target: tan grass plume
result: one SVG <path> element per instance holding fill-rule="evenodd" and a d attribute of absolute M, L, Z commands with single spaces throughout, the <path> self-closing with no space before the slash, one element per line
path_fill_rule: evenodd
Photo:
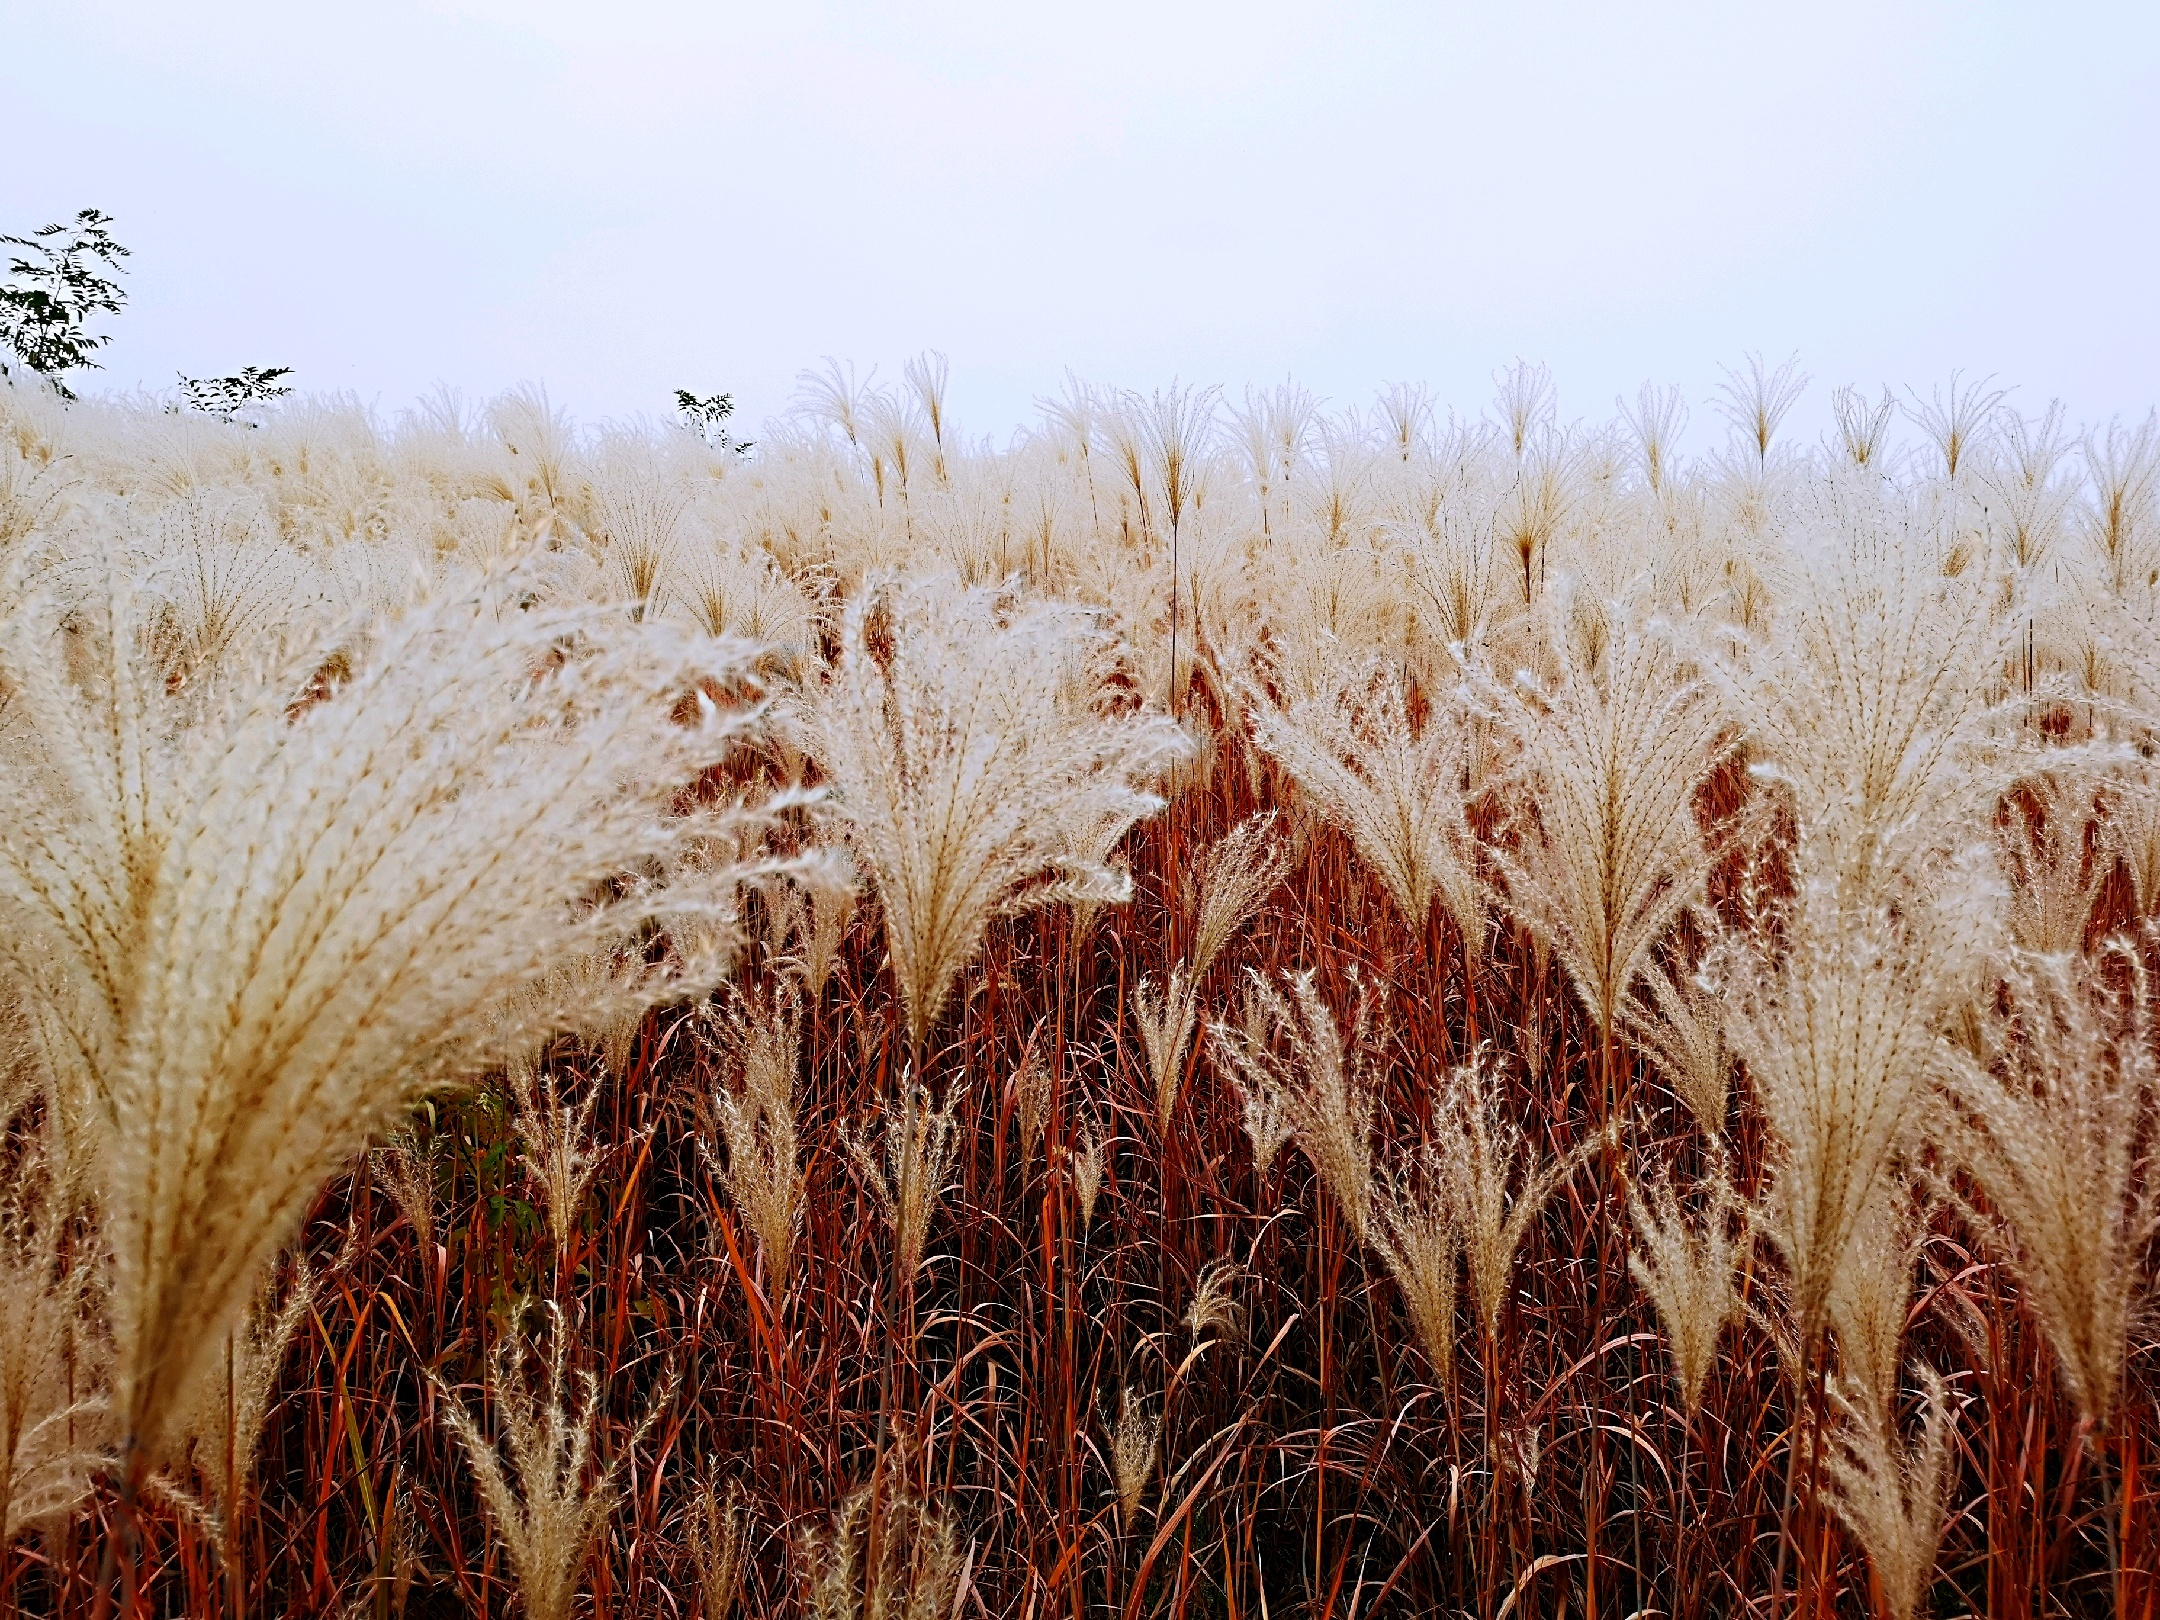
<path fill-rule="evenodd" d="M 380 630 L 352 677 L 304 705 L 312 657 L 226 678 L 179 732 L 166 686 L 140 648 L 141 611 L 125 582 L 106 575 L 71 610 L 80 657 L 56 660 L 61 609 L 35 594 L 0 628 L 0 665 L 28 729 L 14 739 L 19 765 L 0 780 L 0 952 L 40 1009 L 60 1116 L 94 1123 L 91 1177 L 114 1276 L 115 1391 L 130 1480 L 138 1480 L 317 1188 L 425 1089 L 488 1070 L 552 1028 L 579 1029 L 709 988 L 728 967 L 725 953 L 661 958 L 544 1006 L 541 1028 L 516 1029 L 500 1013 L 564 964 L 659 923 L 733 918 L 735 869 L 691 865 L 702 840 L 737 849 L 747 813 L 681 814 L 677 794 L 706 765 L 729 757 L 744 723 L 685 705 L 699 678 L 727 678 L 725 658 L 645 627 L 632 639 L 601 612 L 520 611 L 495 587 L 449 595 Z"/>
<path fill-rule="evenodd" d="M 946 577 L 875 580 L 848 610 L 841 661 L 810 707 L 819 756 L 831 780 L 830 809 L 877 889 L 912 1048 L 919 1054 L 960 970 L 973 958 L 992 919 L 1058 900 L 1124 898 L 1131 880 L 1121 870 L 1074 855 L 1075 839 L 1105 818 L 1139 819 L 1161 805 L 1146 786 L 1188 749 L 1181 730 L 1160 717 L 1107 713 L 1087 663 L 1097 641 L 1092 616 L 1080 609 L 1020 602 Z"/>

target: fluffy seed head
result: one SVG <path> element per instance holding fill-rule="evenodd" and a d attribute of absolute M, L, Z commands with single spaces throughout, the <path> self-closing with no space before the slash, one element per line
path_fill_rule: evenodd
<path fill-rule="evenodd" d="M 1920 1433 L 1906 1442 L 1878 1411 L 1871 1395 L 1852 1400 L 1834 1391 L 1843 1423 L 1834 1433 L 1825 1461 L 1832 1506 L 1866 1551 L 1889 1620 L 1911 1620 L 1923 1610 L 1947 1521 L 1950 1488 L 1955 1476 L 1954 1410 L 1946 1381 L 1933 1367 L 1918 1367 L 1925 1393 Z"/>
<path fill-rule="evenodd" d="M 706 1155 L 744 1221 L 757 1236 L 765 1261 L 765 1286 L 775 1303 L 786 1290 L 793 1247 L 803 1216 L 807 1180 L 799 1162 L 795 1088 L 800 1063 L 799 1004 L 791 993 L 777 989 L 768 994 L 739 996 L 719 1020 L 718 1048 L 739 1072 L 739 1085 L 721 1090 L 713 1100 L 712 1115 L 725 1149 L 724 1158 L 707 1147 Z"/>
<path fill-rule="evenodd" d="M 1371 999 L 1362 1000 L 1347 1043 L 1309 972 L 1287 977 L 1280 988 L 1256 972 L 1250 976 L 1249 995 L 1253 1015 L 1248 1030 L 1218 1024 L 1211 1031 L 1216 1052 L 1246 1093 L 1249 1126 L 1259 1097 L 1263 1129 L 1254 1132 L 1256 1160 L 1265 1169 L 1260 1153 L 1264 1135 L 1273 1129 L 1265 1120 L 1277 1110 L 1316 1169 L 1352 1233 L 1362 1239 L 1368 1230 L 1373 1195 L 1372 1138 L 1377 1104 L 1374 1089 L 1376 1053 L 1370 1030 Z"/>
<path fill-rule="evenodd" d="M 1483 947 L 1483 911 L 1466 808 L 1467 741 L 1459 714 L 1438 703 L 1420 726 L 1412 725 L 1408 693 L 1399 671 L 1375 670 L 1344 684 L 1331 694 L 1279 711 L 1263 704 L 1255 710 L 1256 739 L 1286 768 L 1327 819 L 1343 829 L 1413 930 L 1423 930 L 1435 897 L 1443 902 L 1474 957 Z"/>
<path fill-rule="evenodd" d="M 1452 1369 L 1462 1240 L 1453 1204 L 1453 1179 L 1449 1162 L 1428 1144 L 1408 1170 L 1388 1177 L 1377 1203 L 1371 1240 L 1396 1282 L 1417 1341 L 1437 1377 L 1445 1383 Z"/>
<path fill-rule="evenodd" d="M 623 1459 L 644 1438 L 665 1400 L 658 1401 L 616 1458 L 595 1469 L 594 1440 L 601 1402 L 601 1389 L 589 1373 L 574 1380 L 581 1392 L 574 1410 L 567 1361 L 569 1333 L 551 1306 L 554 1320 L 538 1378 L 527 1378 L 522 1364 L 535 1349 L 521 1331 L 505 1334 L 490 1361 L 488 1389 L 501 1419 L 503 1445 L 500 1450 L 451 1391 L 443 1388 L 441 1411 L 464 1449 L 483 1502 L 517 1577 L 519 1594 L 529 1620 L 569 1620 L 574 1611 L 579 1573 L 618 1503 L 614 1481 Z"/>
<path fill-rule="evenodd" d="M 1161 1428 L 1160 1418 L 1146 1411 L 1129 1386 L 1120 1386 L 1118 1415 L 1109 1437 L 1110 1463 L 1117 1493 L 1120 1524 L 1129 1530 L 1134 1523 L 1156 1464 Z"/>
<path fill-rule="evenodd" d="M 64 614 L 50 597 L 33 596 L 0 628 L 0 662 L 26 728 L 9 740 L 17 763 L 0 781 L 0 928 L 10 974 L 37 1002 L 60 1115 L 95 1124 L 90 1173 L 114 1270 L 115 1392 L 136 1473 L 163 1450 L 184 1392 L 197 1384 L 317 1188 L 424 1089 L 486 1071 L 552 1029 L 580 1030 L 711 986 L 722 974 L 738 868 L 701 850 L 740 848 L 745 816 L 681 812 L 681 789 L 733 750 L 742 722 L 677 720 L 685 692 L 731 672 L 706 649 L 596 611 L 518 610 L 495 584 L 444 597 L 377 631 L 349 680 L 309 696 L 315 653 L 174 695 L 143 653 L 140 598 L 110 569 L 97 573 L 65 617 L 81 658 L 55 660 Z M 523 1029 L 502 1013 L 569 962 L 667 924 L 713 923 L 715 948 L 693 958 L 671 951 L 543 1007 Z"/>
<path fill-rule="evenodd" d="M 1740 1315 L 1740 1297 L 1733 1281 L 1746 1245 L 1736 1232 L 1737 1200 L 1723 1179 L 1712 1182 L 1706 1207 L 1699 1219 L 1684 1212 L 1677 1191 L 1669 1179 L 1651 1183 L 1646 1198 L 1641 1191 L 1631 1193 L 1630 1206 L 1639 1242 L 1629 1261 L 1631 1275 L 1655 1305 L 1665 1331 L 1675 1381 L 1690 1420 L 1698 1414 L 1720 1336 Z"/>
<path fill-rule="evenodd" d="M 974 956 L 991 919 L 1059 900 L 1118 900 L 1129 892 L 1130 875 L 1074 851 L 1108 819 L 1129 824 L 1162 804 L 1144 788 L 1189 748 L 1180 729 L 1161 717 L 1109 715 L 1087 661 L 1098 640 L 1090 616 L 1080 610 L 1043 604 L 1022 606 L 994 592 L 936 578 L 875 580 L 847 614 L 840 663 L 809 705 L 814 746 L 832 782 L 830 808 L 877 888 L 911 1042 L 920 1051 L 960 970 Z"/>
<path fill-rule="evenodd" d="M 1951 1140 L 1985 1196 L 1986 1213 L 1969 1209 L 1969 1217 L 2007 1254 L 2045 1331 L 2065 1388 L 2094 1429 L 2106 1430 L 2119 1400 L 2125 1359 L 2147 1295 L 2142 1256 L 2160 1227 L 2160 1190 L 2146 1168 L 2160 1096 L 2149 996 L 2139 958 L 2126 943 L 2109 948 L 2104 971 L 2085 973 L 2062 959 L 2024 958 L 2010 978 L 2008 1005 L 1982 1054 L 1954 1051 L 1950 1080 L 1959 1118 Z"/>
<path fill-rule="evenodd" d="M 871 1145 L 868 1132 L 843 1134 L 845 1148 L 894 1233 L 897 1278 L 903 1283 L 912 1280 L 921 1265 L 931 1220 L 946 1190 L 956 1150 L 955 1140 L 957 1095 L 949 1097 L 942 1108 L 933 1108 L 928 1091 L 918 1084 L 903 1083 L 898 1100 L 886 1105 L 882 1161 Z"/>

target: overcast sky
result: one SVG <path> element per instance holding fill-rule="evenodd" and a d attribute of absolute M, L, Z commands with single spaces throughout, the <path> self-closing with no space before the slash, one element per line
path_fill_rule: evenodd
<path fill-rule="evenodd" d="M 1551 364 L 1566 414 L 1602 418 L 1643 380 L 1682 383 L 1702 409 L 1722 361 L 1797 350 L 1815 382 L 1797 422 L 1819 424 L 1834 382 L 1939 386 L 1954 368 L 1995 376 L 2032 410 L 2059 394 L 2080 419 L 2143 414 L 2160 396 L 2160 3 L 2016 3 L 1411 3 L 715 4 L 495 0 L 154 4 L 0 0 L 0 232 L 103 207 L 135 256 L 101 384 L 125 388 L 270 363 L 393 412 L 443 382 L 478 397 L 532 379 L 585 418 L 665 412 L 674 387 L 733 390 L 752 424 L 787 405 L 797 372 L 831 354 L 891 376 L 919 349 L 947 352 L 959 425 L 1003 438 L 1065 374 L 1121 384 L 1297 380 L 1345 404 L 1403 378 L 1474 411 L 1517 355 Z"/>

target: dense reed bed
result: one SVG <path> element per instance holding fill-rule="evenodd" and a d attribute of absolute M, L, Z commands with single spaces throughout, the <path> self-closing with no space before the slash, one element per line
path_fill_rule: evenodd
<path fill-rule="evenodd" d="M 1648 389 L 1605 428 L 1561 424 L 1542 372 L 1518 368 L 1468 421 L 1403 388 L 1337 415 L 1302 394 L 1068 392 L 1006 450 L 962 438 L 931 360 L 885 390 L 828 367 L 747 457 L 669 425 L 581 432 L 532 393 L 469 412 L 448 398 L 389 427 L 320 400 L 228 422 L 0 386 L 0 959 L 7 1016 L 0 1244 L 0 1601 L 33 1614 L 904 1616 L 2124 1615 L 2160 1613 L 2160 1434 L 2151 1301 L 2160 1066 L 2149 988 L 2160 877 L 2160 442 L 2152 425 L 2078 433 L 1968 384 L 1900 407 L 1841 391 L 1825 443 L 1780 434 L 1799 380 L 1752 366 L 1717 399 L 1728 447 L 1683 457 L 1681 398 Z"/>

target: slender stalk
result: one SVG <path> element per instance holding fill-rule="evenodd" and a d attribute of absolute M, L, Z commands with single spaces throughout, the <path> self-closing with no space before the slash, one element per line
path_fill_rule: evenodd
<path fill-rule="evenodd" d="M 1799 1445 L 1802 1430 L 1805 1426 L 1805 1414 L 1797 1412 L 1787 1434 L 1788 1463 L 1780 1512 L 1777 1551 L 1770 1591 L 1770 1620 L 1778 1620 L 1783 1604 L 1785 1567 L 1794 1542 L 1793 1512 L 1798 1481 Z M 1812 1411 L 1812 1380 L 1814 1337 L 1811 1332 L 1802 1342 L 1800 1386 L 1808 1395 L 1808 1412 Z"/>
<path fill-rule="evenodd" d="M 233 1620 L 246 1620 L 246 1580 L 241 1548 L 238 1447 L 238 1401 L 235 1335 L 228 1333 L 226 1351 L 226 1402 L 223 1519 L 220 1554 L 226 1580 L 228 1609 Z"/>
<path fill-rule="evenodd" d="M 2125 1613 L 2124 1574 L 2117 1523 L 2121 1509 L 2119 1472 L 2113 1453 L 2120 1438 L 2119 1434 L 2102 1434 L 2097 1447 L 2103 1479 L 2102 1520 L 2107 1552 L 2112 1612 L 2120 1619 Z"/>

